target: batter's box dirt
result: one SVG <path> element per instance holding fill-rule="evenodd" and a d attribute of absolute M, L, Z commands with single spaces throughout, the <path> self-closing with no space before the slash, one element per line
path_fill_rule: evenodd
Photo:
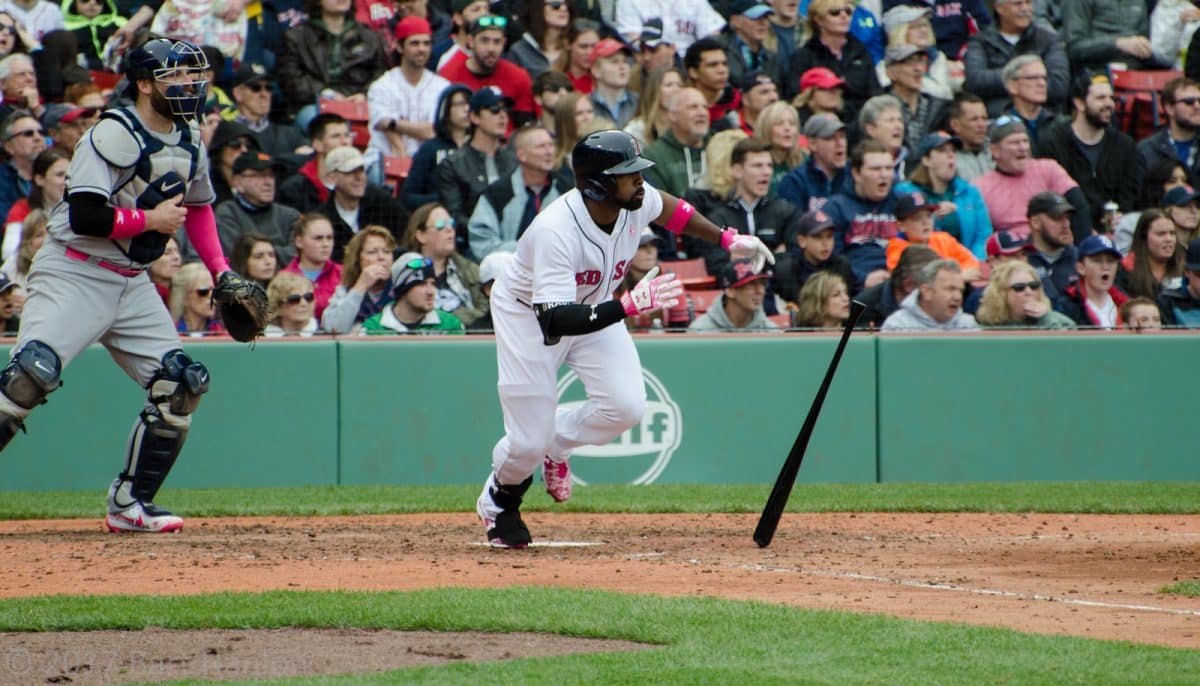
<path fill-rule="evenodd" d="M 492 587 L 539 585 L 679 596 L 709 596 L 1004 627 L 1025 631 L 1200 648 L 1200 608 L 1195 599 L 1159 593 L 1163 586 L 1200 575 L 1200 515 L 898 514 L 786 514 L 771 547 L 760 550 L 750 538 L 758 515 L 604 515 L 540 512 L 524 516 L 536 541 L 586 541 L 604 545 L 495 550 L 481 545 L 484 531 L 472 513 L 311 518 L 289 517 L 189 519 L 181 534 L 121 536 L 102 533 L 99 520 L 0 522 L 0 550 L 7 572 L 0 580 L 0 597 L 36 596 L 72 589 L 91 594 L 159 594 L 274 590 L 413 590 L 435 587 Z"/>

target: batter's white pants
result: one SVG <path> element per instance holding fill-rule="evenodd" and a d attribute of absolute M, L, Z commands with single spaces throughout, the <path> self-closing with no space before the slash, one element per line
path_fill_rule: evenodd
<path fill-rule="evenodd" d="M 497 288 L 492 294 L 491 303 L 497 345 L 498 389 L 506 434 L 494 445 L 493 468 L 499 484 L 519 484 L 541 467 L 545 455 L 562 462 L 577 445 L 605 445 L 639 421 L 645 413 L 646 397 L 638 352 L 624 324 L 618 323 L 588 335 L 563 337 L 555 346 L 544 346 L 541 328 L 532 309 Z M 587 401 L 571 410 L 557 407 L 557 372 L 564 363 L 574 371 L 585 386 Z"/>

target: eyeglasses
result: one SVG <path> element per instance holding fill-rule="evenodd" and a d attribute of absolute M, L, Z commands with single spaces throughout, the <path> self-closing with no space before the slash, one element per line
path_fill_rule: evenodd
<path fill-rule="evenodd" d="M 1027 81 L 1048 81 L 1048 76 L 1044 74 L 1040 75 L 1019 75 L 1015 77 L 1016 80 Z"/>
<path fill-rule="evenodd" d="M 1024 292 L 1027 288 L 1035 292 L 1040 290 L 1042 285 L 1040 281 L 1034 280 L 1035 281 L 1012 283 L 1009 288 L 1018 293 Z"/>
<path fill-rule="evenodd" d="M 549 8 L 556 11 L 564 7 L 567 4 L 561 0 L 549 0 L 544 4 Z"/>
<path fill-rule="evenodd" d="M 206 288 L 199 288 L 195 289 L 195 292 L 198 296 L 205 297 L 209 296 L 212 291 L 212 287 L 208 287 Z"/>
<path fill-rule="evenodd" d="M 493 114 L 498 114 L 503 113 L 508 111 L 506 107 L 502 103 L 498 103 L 484 109 Z"/>
<path fill-rule="evenodd" d="M 854 8 L 850 6 L 843 6 L 845 7 L 831 9 L 826 12 L 827 16 L 834 17 L 841 15 L 850 16 L 854 13 Z"/>
<path fill-rule="evenodd" d="M 249 150 L 249 141 L 243 138 L 238 138 L 231 141 L 227 143 L 227 147 L 231 148 L 235 148 L 243 150 Z"/>
<path fill-rule="evenodd" d="M 39 128 L 37 129 L 31 129 L 13 132 L 8 137 L 8 141 L 18 137 L 26 137 L 31 138 L 44 136 L 44 130 Z"/>
<path fill-rule="evenodd" d="M 448 219 L 439 219 L 431 225 L 426 225 L 426 230 L 435 230 L 452 229 L 455 227 L 456 223 L 452 217 Z"/>
<path fill-rule="evenodd" d="M 271 90 L 269 85 L 264 82 L 256 82 L 251 84 L 245 84 L 245 87 L 256 93 L 261 92 L 268 92 Z"/>
<path fill-rule="evenodd" d="M 13 24 L 0 24 L 0 32 L 6 32 L 14 36 L 18 35 L 17 34 L 17 27 Z"/>
<path fill-rule="evenodd" d="M 1186 97 L 1182 98 L 1178 98 L 1174 100 L 1174 104 L 1182 104 L 1194 107 L 1200 104 L 1200 97 Z"/>
<path fill-rule="evenodd" d="M 484 27 L 503 28 L 507 26 L 508 21 L 506 17 L 497 15 L 486 15 L 476 19 L 476 25 L 480 27 Z"/>
<path fill-rule="evenodd" d="M 315 298 L 314 292 L 310 291 L 303 294 L 294 294 L 287 296 L 284 300 L 285 303 L 291 305 L 299 304 L 302 300 L 312 304 Z"/>

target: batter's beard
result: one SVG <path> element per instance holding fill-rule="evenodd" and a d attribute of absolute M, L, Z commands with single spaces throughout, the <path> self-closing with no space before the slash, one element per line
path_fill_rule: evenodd
<path fill-rule="evenodd" d="M 644 193 L 636 193 L 630 198 L 623 201 L 618 201 L 614 198 L 614 202 L 622 209 L 629 211 L 635 211 L 641 208 L 644 202 Z"/>

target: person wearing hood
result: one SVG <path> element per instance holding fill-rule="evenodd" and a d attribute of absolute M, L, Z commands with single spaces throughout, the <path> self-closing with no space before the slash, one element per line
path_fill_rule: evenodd
<path fill-rule="evenodd" d="M 216 196 L 215 204 L 233 198 L 232 184 L 233 180 L 233 166 L 236 159 L 243 153 L 250 151 L 258 152 L 262 150 L 260 142 L 251 130 L 242 124 L 231 121 L 222 121 L 218 125 L 208 146 L 211 182 Z"/>
<path fill-rule="evenodd" d="M 917 288 L 902 301 L 900 308 L 884 321 L 881 331 L 935 332 L 976 330 L 980 328 L 974 317 L 962 311 L 964 283 L 960 265 L 953 260 L 941 259 L 929 263 L 917 273 Z"/>
<path fill-rule="evenodd" d="M 61 7 L 65 28 L 75 34 L 79 53 L 86 61 L 89 69 L 104 69 L 105 65 L 100 57 L 103 53 L 106 42 L 127 21 L 119 13 L 113 0 L 82 2 L 78 0 L 62 0 Z"/>
<path fill-rule="evenodd" d="M 708 310 L 690 324 L 688 332 L 715 332 L 778 331 L 779 327 L 767 318 L 763 305 L 767 288 L 766 283 L 772 276 L 772 270 L 754 271 L 753 261 L 749 259 L 737 259 L 727 264 L 721 271 L 719 283 L 723 290 L 722 294 L 715 299 Z"/>
<path fill-rule="evenodd" d="M 425 204 L 438 201 L 434 171 L 438 164 L 467 140 L 470 125 L 469 114 L 469 104 L 472 94 L 470 89 L 460 84 L 452 84 L 442 91 L 437 102 L 434 126 L 434 137 L 423 142 L 414 154 L 408 176 L 401 188 L 400 194 L 401 200 L 406 209 L 413 211 Z"/>

